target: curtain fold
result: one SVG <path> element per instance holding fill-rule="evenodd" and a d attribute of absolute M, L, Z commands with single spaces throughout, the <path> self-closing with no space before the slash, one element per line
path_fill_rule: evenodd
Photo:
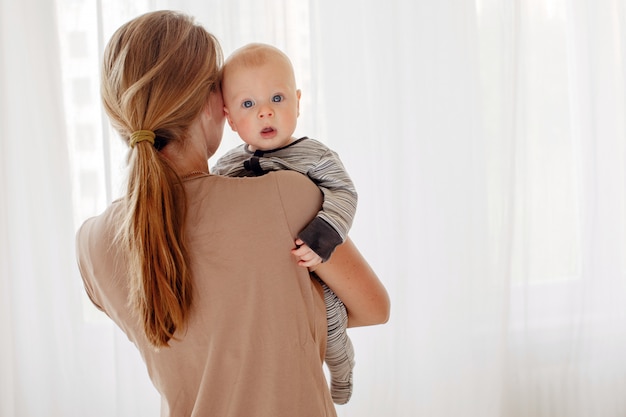
<path fill-rule="evenodd" d="M 227 55 L 246 42 L 259 41 L 278 45 L 292 58 L 303 97 L 297 135 L 315 137 L 337 150 L 359 190 L 359 206 L 351 236 L 387 286 L 392 300 L 392 319 L 384 326 L 350 329 L 356 352 L 355 391 L 349 404 L 338 407 L 338 416 L 613 417 L 626 415 L 626 311 L 623 307 L 626 296 L 626 8 L 621 0 L 446 0 L 441 2 L 289 0 L 212 2 L 189 0 L 108 1 L 106 9 L 86 0 L 56 1 L 68 13 L 55 19 L 55 5 L 46 0 L 0 1 L 0 314 L 0 416 L 158 416 L 159 400 L 135 349 L 121 332 L 88 305 L 75 264 L 73 236 L 77 223 L 102 210 L 110 198 L 120 194 L 125 154 L 120 141 L 103 127 L 97 87 L 98 49 L 119 25 L 142 12 L 164 7 L 188 12 L 218 37 Z M 227 128 L 219 155 L 241 141 Z M 60 49 L 57 31 L 69 41 L 68 53 Z M 110 156 L 102 153 L 102 140 L 111 142 Z M 102 166 L 111 166 L 111 177 L 104 180 Z"/>

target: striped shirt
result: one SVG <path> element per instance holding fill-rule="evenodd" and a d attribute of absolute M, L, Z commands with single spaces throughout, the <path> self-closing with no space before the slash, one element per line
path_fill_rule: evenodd
<path fill-rule="evenodd" d="M 314 219 L 298 236 L 326 262 L 336 247 L 344 241 L 352 224 L 356 209 L 358 197 L 354 185 L 336 152 L 314 139 L 303 137 L 280 149 L 250 152 L 246 143 L 232 149 L 218 160 L 213 170 L 214 174 L 234 177 L 257 176 L 276 170 L 292 170 L 308 176 L 322 191 L 324 198 L 322 208 Z"/>

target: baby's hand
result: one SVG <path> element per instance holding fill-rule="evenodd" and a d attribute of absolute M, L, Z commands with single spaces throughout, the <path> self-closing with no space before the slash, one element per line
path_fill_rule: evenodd
<path fill-rule="evenodd" d="M 297 247 L 291 251 L 295 256 L 299 258 L 298 265 L 311 268 L 318 265 L 322 262 L 322 258 L 318 255 L 300 239 L 297 239 L 295 242 Z"/>

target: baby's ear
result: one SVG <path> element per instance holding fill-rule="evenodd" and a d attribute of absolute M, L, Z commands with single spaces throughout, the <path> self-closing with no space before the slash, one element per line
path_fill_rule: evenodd
<path fill-rule="evenodd" d="M 223 108 L 226 119 L 232 131 L 236 132 L 237 130 L 236 126 L 231 117 L 227 108 L 228 107 L 225 107 Z"/>
<path fill-rule="evenodd" d="M 299 89 L 296 90 L 297 102 L 297 116 L 301 115 L 300 114 L 299 103 L 300 103 L 301 95 L 301 90 Z"/>

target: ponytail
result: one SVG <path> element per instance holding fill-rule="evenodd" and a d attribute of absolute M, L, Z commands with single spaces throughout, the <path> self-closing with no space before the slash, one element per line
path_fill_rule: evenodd
<path fill-rule="evenodd" d="M 141 319 L 148 341 L 156 347 L 166 346 L 176 330 L 184 326 L 192 300 L 192 285 L 188 265 L 188 254 L 185 243 L 184 230 L 184 222 L 186 211 L 184 189 L 178 183 L 178 178 L 165 159 L 161 157 L 156 149 L 150 143 L 139 143 L 130 151 L 128 187 L 125 199 L 127 214 L 119 234 L 120 241 L 126 249 L 130 279 L 129 297 L 131 306 Z"/>

